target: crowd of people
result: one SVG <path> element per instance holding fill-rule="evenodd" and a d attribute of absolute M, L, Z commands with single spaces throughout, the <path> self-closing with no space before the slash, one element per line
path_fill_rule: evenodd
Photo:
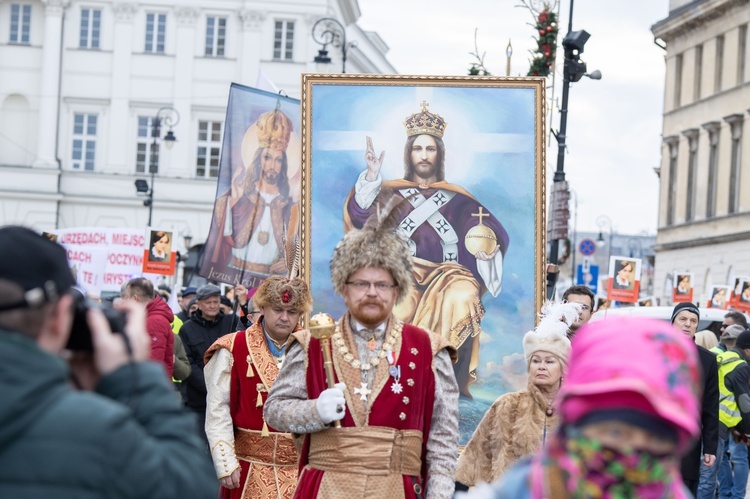
<path fill-rule="evenodd" d="M 684 498 L 744 497 L 748 476 L 747 435 L 750 431 L 750 332 L 742 312 L 727 312 L 719 338 L 709 331 L 697 333 L 701 312 L 692 302 L 676 304 L 670 323 L 650 319 L 612 318 L 590 323 L 596 300 L 584 285 L 568 288 L 560 302 L 544 304 L 538 325 L 522 337 L 528 380 L 527 388 L 501 396 L 485 414 L 464 450 L 459 448 L 459 389 L 453 369 L 457 351 L 444 338 L 394 318 L 392 310 L 411 294 L 413 278 L 410 248 L 381 215 L 372 223 L 348 232 L 336 247 L 330 263 L 332 282 L 348 309 L 325 333 L 301 327 L 301 318 L 313 310 L 308 283 L 297 277 L 269 277 L 254 291 L 237 286 L 226 296 L 214 283 L 178 292 L 181 311 L 175 315 L 167 304 L 170 291 L 139 277 L 128 281 L 111 309 L 73 297 L 74 284 L 63 248 L 22 226 L 0 228 L 0 383 L 5 402 L 0 408 L 0 497 L 113 497 L 342 498 L 389 497 L 446 499 L 461 495 L 472 498 L 582 498 L 587 497 Z"/>

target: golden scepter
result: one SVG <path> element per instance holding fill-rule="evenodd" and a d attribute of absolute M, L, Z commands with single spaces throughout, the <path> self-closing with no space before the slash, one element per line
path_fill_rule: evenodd
<path fill-rule="evenodd" d="M 323 313 L 319 313 L 310 318 L 309 329 L 311 336 L 320 341 L 324 360 L 324 367 L 328 388 L 335 388 L 335 382 L 333 364 L 330 343 L 330 339 L 335 332 L 336 325 L 334 320 L 329 314 Z M 340 413 L 344 410 L 343 406 L 336 406 L 336 412 Z M 334 427 L 341 428 L 341 423 L 337 419 L 334 423 Z"/>

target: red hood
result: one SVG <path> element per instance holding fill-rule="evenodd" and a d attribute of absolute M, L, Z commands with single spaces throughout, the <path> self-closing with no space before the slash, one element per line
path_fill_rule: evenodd
<path fill-rule="evenodd" d="M 147 315 L 148 317 L 155 316 L 160 316 L 165 318 L 169 324 L 174 320 L 174 314 L 169 306 L 164 299 L 159 296 L 157 296 L 148 303 L 146 307 Z"/>

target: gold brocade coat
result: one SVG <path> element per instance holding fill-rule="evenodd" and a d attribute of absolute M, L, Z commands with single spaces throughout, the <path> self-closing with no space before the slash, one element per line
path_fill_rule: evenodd
<path fill-rule="evenodd" d="M 542 446 L 545 430 L 548 439 L 556 430 L 559 423 L 557 413 L 547 417 L 546 411 L 548 407 L 547 400 L 537 387 L 529 383 L 526 390 L 506 394 L 497 399 L 485 414 L 459 459 L 455 479 L 469 487 L 481 482 L 491 483 L 496 480 L 511 466 L 522 457 L 536 453 Z"/>

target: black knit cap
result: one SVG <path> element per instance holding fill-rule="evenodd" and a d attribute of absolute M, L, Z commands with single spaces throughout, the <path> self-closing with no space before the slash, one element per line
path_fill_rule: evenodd
<path fill-rule="evenodd" d="M 0 304 L 0 311 L 40 306 L 67 292 L 75 283 L 64 248 L 58 244 L 26 227 L 16 226 L 0 227 L 0 278 L 18 284 L 25 293 L 24 299 L 14 303 Z"/>
<path fill-rule="evenodd" d="M 750 329 L 745 329 L 737 338 L 736 345 L 735 343 L 735 348 L 744 349 L 750 349 Z"/>
<path fill-rule="evenodd" d="M 700 311 L 697 305 L 691 302 L 680 302 L 674 307 L 673 312 L 671 318 L 671 322 L 674 323 L 676 316 L 682 311 L 687 311 L 692 313 L 696 315 L 700 320 Z"/>

